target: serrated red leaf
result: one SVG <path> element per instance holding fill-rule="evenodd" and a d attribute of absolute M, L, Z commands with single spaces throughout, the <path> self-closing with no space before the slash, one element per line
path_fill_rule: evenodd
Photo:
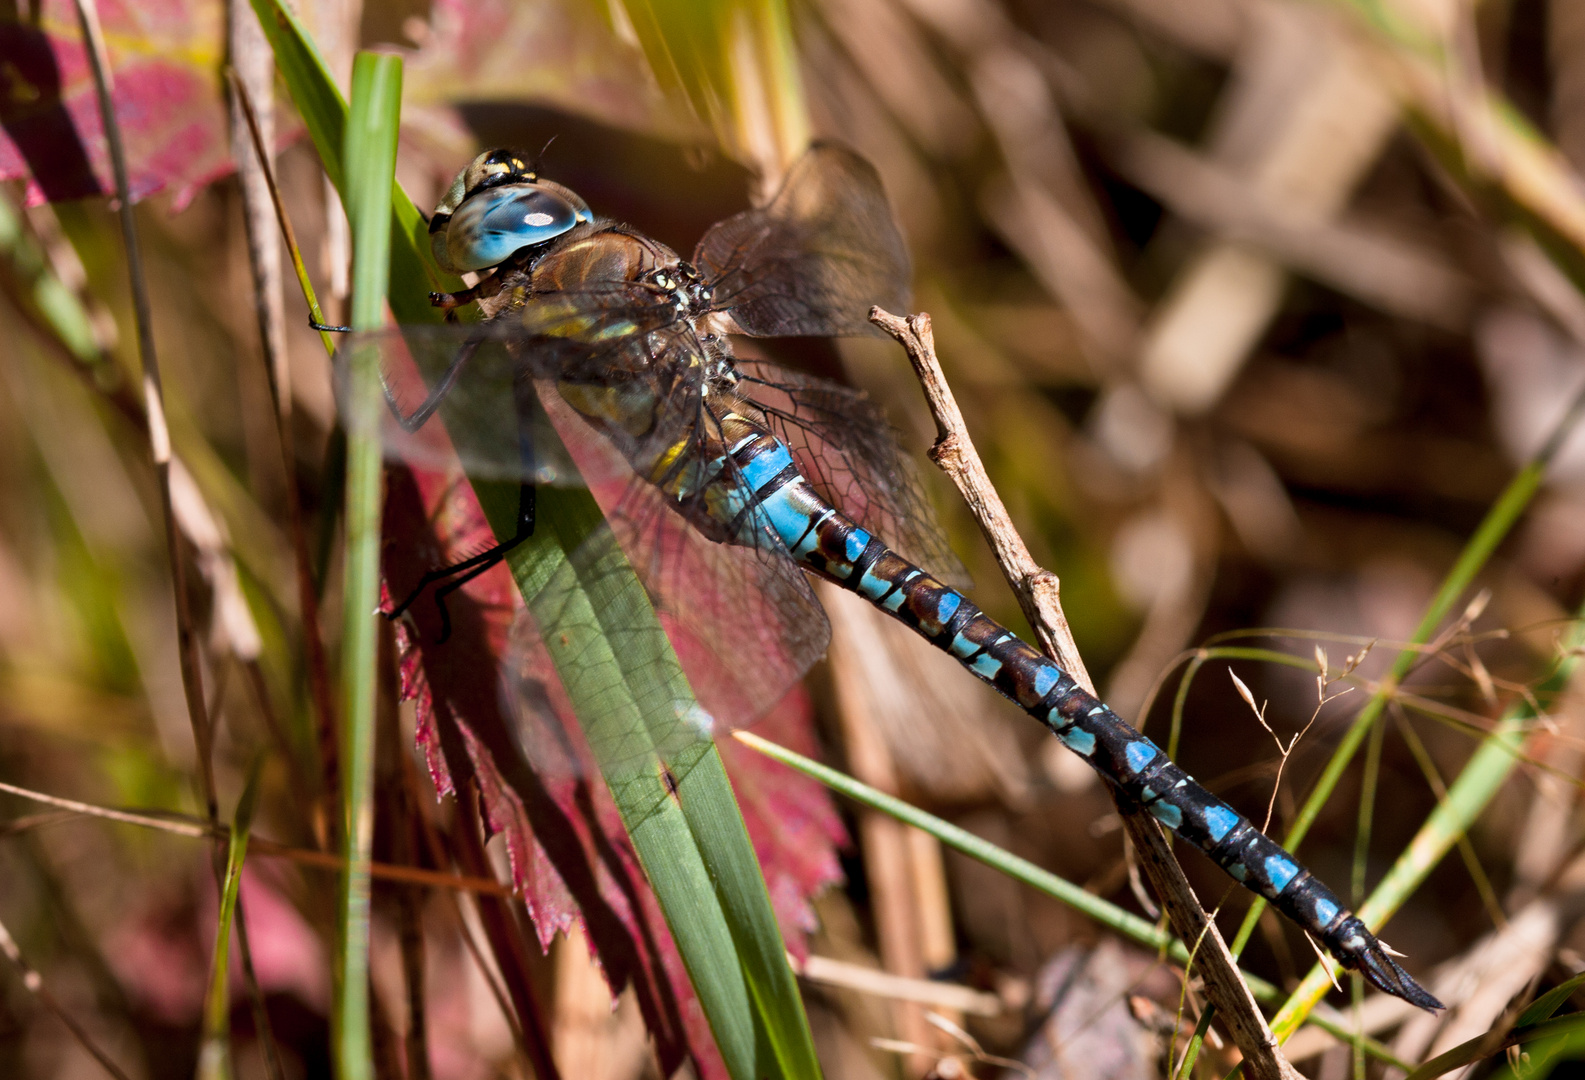
<path fill-rule="evenodd" d="M 516 589 L 504 566 L 496 566 L 447 598 L 453 632 L 442 642 L 439 610 L 428 595 L 414 604 L 404 652 L 404 685 L 418 694 L 421 748 L 431 763 L 431 774 L 456 790 L 470 777 L 478 783 L 490 828 L 503 833 L 512 864 L 513 883 L 528 908 L 543 948 L 557 931 L 581 923 L 614 996 L 631 983 L 667 1074 L 691 1054 L 704 1077 L 725 1077 L 725 1072 L 669 933 L 604 785 L 588 776 L 541 777 L 522 754 L 499 690 Z M 394 594 L 405 596 L 426 570 L 475 553 L 489 542 L 471 488 L 457 478 L 394 467 L 387 472 L 386 537 L 384 566 Z M 443 522 L 455 532 L 450 542 L 436 528 Z"/>

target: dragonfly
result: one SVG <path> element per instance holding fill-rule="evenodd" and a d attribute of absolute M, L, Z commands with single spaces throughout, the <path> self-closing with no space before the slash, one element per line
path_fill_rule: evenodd
<path fill-rule="evenodd" d="M 425 330 L 404 327 L 396 354 L 420 375 L 401 379 L 387 362 L 395 435 L 407 455 L 440 405 L 470 474 L 523 481 L 517 535 L 474 558 L 425 577 L 442 595 L 495 561 L 533 529 L 533 486 L 572 478 L 621 492 L 601 500 L 656 604 L 715 651 L 740 685 L 732 705 L 698 699 L 717 720 L 751 720 L 824 653 L 830 630 L 807 579 L 819 577 L 859 596 L 919 634 L 1020 707 L 1125 796 L 1320 941 L 1338 962 L 1384 992 L 1431 1011 L 1443 1007 L 1321 880 L 1039 651 L 983 612 L 961 591 L 958 565 L 936 525 L 916 473 L 880 409 L 861 392 L 751 357 L 741 338 L 871 334 L 870 305 L 906 311 L 910 260 L 876 170 L 858 154 L 834 144 L 815 144 L 792 165 L 771 201 L 712 225 L 688 260 L 635 229 L 600 218 L 571 190 L 541 178 L 523 155 L 498 149 L 481 155 L 453 183 L 430 223 L 431 245 L 441 266 L 487 273 L 466 291 L 430 297 L 448 311 L 476 301 L 488 312 L 485 322 Z"/>

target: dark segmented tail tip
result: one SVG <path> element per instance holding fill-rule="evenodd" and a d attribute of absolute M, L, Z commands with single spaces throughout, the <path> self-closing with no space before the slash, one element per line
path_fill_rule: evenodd
<path fill-rule="evenodd" d="M 1441 1002 L 1422 987 L 1399 965 L 1391 957 L 1379 941 L 1371 941 L 1369 947 L 1353 955 L 1357 962 L 1356 968 L 1371 985 L 1388 994 L 1397 997 L 1425 1010 L 1434 1012 L 1446 1008 Z"/>

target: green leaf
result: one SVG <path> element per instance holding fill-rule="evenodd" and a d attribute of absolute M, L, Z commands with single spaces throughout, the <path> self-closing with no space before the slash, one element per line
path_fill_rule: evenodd
<path fill-rule="evenodd" d="M 318 153 L 323 167 L 345 203 L 348 196 L 342 164 L 343 141 L 348 109 L 324 61 L 304 27 L 284 5 L 270 0 L 252 0 L 253 6 L 273 50 L 278 67 Z M 428 257 L 427 222 L 398 184 L 391 193 L 390 208 L 393 234 L 390 252 L 390 308 L 400 323 L 440 322 L 439 311 L 427 302 L 427 292 L 436 289 L 451 291 L 462 288 L 461 279 L 438 270 Z"/>
<path fill-rule="evenodd" d="M 1585 974 L 1580 974 L 1568 980 L 1544 994 L 1525 1009 L 1515 1023 L 1516 1027 L 1521 1028 L 1537 1024 L 1550 1018 L 1581 986 L 1585 986 Z"/>
<path fill-rule="evenodd" d="M 1504 1036 L 1494 1037 L 1491 1031 L 1465 1042 L 1429 1060 L 1410 1073 L 1406 1080 L 1429 1080 L 1490 1056 L 1510 1046 L 1545 1040 L 1571 1045 L 1577 1052 L 1579 1035 L 1585 1032 L 1585 1013 L 1573 1013 L 1559 1018 L 1525 1028 L 1516 1028 Z"/>
<path fill-rule="evenodd" d="M 346 574 L 342 663 L 341 778 L 343 811 L 340 840 L 345 861 L 338 906 L 340 943 L 337 984 L 332 1016 L 338 1076 L 345 1080 L 372 1076 L 368 973 L 370 881 L 373 833 L 373 776 L 378 656 L 382 454 L 379 431 L 381 391 L 377 349 L 367 343 L 351 352 L 343 421 L 347 431 L 346 530 Z M 353 240 L 352 323 L 361 330 L 382 325 L 391 265 L 390 219 L 400 110 L 401 59 L 388 54 L 360 53 L 354 60 L 352 106 L 344 128 L 345 198 Z"/>
<path fill-rule="evenodd" d="M 196 1073 L 198 1080 L 229 1080 L 232 1075 L 229 1022 L 230 1000 L 228 979 L 230 938 L 239 893 L 240 879 L 256 803 L 263 762 L 262 757 L 252 765 L 247 783 L 236 809 L 230 834 L 227 861 L 222 891 L 210 983 L 206 996 L 203 1024 L 203 1038 Z"/>

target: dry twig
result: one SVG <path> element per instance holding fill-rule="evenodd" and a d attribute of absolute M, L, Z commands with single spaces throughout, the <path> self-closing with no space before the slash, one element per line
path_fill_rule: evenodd
<path fill-rule="evenodd" d="M 1010 519 L 977 454 L 935 354 L 929 315 L 919 314 L 903 318 L 872 307 L 870 320 L 902 344 L 925 391 L 939 435 L 929 455 L 952 479 L 973 512 L 1044 651 L 1086 689 L 1093 693 L 1093 684 L 1079 656 L 1060 604 L 1058 578 L 1036 564 Z M 1257 1080 L 1299 1077 L 1282 1053 L 1213 922 L 1199 904 L 1156 823 L 1120 804 L 1123 820 L 1143 866 L 1166 909 L 1175 930 L 1184 942 L 1203 940 L 1201 969 L 1208 994 L 1245 1058 L 1246 1072 Z"/>
<path fill-rule="evenodd" d="M 52 1013 L 57 1016 L 89 1054 L 109 1073 L 118 1080 L 129 1080 L 126 1074 L 91 1037 L 84 1027 L 69 1014 L 44 984 L 42 977 L 24 958 L 7 928 L 0 923 L 0 950 L 18 970 L 25 988 L 31 993 Z"/>

